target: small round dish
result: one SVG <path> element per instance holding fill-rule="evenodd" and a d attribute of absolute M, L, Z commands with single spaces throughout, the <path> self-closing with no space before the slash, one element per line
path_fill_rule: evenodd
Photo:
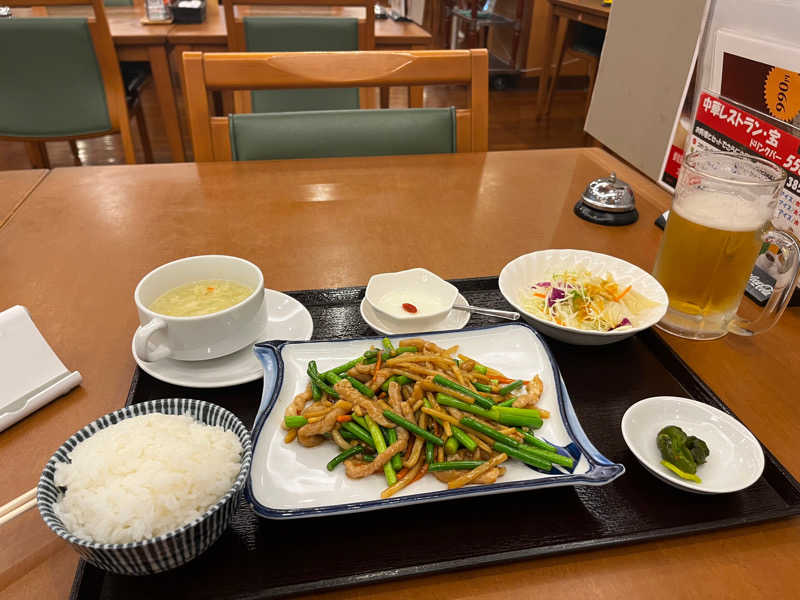
<path fill-rule="evenodd" d="M 52 531 L 71 545 L 85 560 L 104 570 L 123 575 L 150 575 L 178 567 L 196 558 L 222 535 L 239 506 L 252 458 L 252 443 L 248 430 L 234 414 L 217 405 L 200 400 L 181 398 L 169 398 L 134 404 L 108 414 L 92 422 L 66 440 L 50 459 L 44 468 L 37 487 L 37 505 L 43 520 Z M 185 525 L 156 537 L 128 543 L 99 543 L 80 538 L 67 530 L 53 507 L 63 494 L 63 489 L 55 485 L 54 477 L 57 463 L 70 462 L 70 454 L 79 443 L 124 419 L 152 413 L 187 415 L 207 425 L 219 426 L 234 433 L 242 444 L 241 468 L 230 489 L 201 515 Z"/>
<path fill-rule="evenodd" d="M 731 493 L 747 488 L 759 478 L 764 468 L 764 455 L 760 443 L 746 427 L 733 417 L 718 409 L 691 399 L 669 396 L 646 398 L 634 404 L 624 414 L 621 425 L 623 437 L 629 448 L 644 467 L 661 480 L 675 487 L 701 494 Z M 679 477 L 661 464 L 661 455 L 656 443 L 656 435 L 666 425 L 678 425 L 689 435 L 697 436 L 707 443 L 710 453 L 706 463 L 698 467 L 697 474 L 703 483 L 696 483 Z"/>
<path fill-rule="evenodd" d="M 371 277 L 365 290 L 365 299 L 381 320 L 396 329 L 410 327 L 409 331 L 427 331 L 436 323 L 440 322 L 450 312 L 458 294 L 458 288 L 425 268 L 414 268 L 397 272 L 376 274 Z"/>
<path fill-rule="evenodd" d="M 605 345 L 625 339 L 656 324 L 665 314 L 668 304 L 666 291 L 654 277 L 642 269 L 619 258 L 595 252 L 571 249 L 550 249 L 522 255 L 504 266 L 499 276 L 499 289 L 507 301 L 521 314 L 522 318 L 541 333 L 560 341 L 576 345 Z M 560 325 L 541 318 L 525 310 L 522 305 L 522 297 L 537 282 L 550 280 L 552 274 L 582 267 L 596 275 L 603 275 L 610 273 L 621 286 L 632 285 L 634 289 L 658 305 L 637 315 L 634 326 L 607 331 L 591 331 Z"/>
<path fill-rule="evenodd" d="M 434 331 L 456 330 L 465 327 L 471 316 L 469 312 L 452 309 L 439 321 L 428 327 L 420 330 L 418 324 L 412 324 L 398 327 L 386 322 L 374 311 L 365 297 L 361 303 L 360 308 L 361 316 L 370 327 L 377 332 L 384 335 L 393 335 Z M 453 306 L 469 306 L 469 302 L 459 293 Z"/>

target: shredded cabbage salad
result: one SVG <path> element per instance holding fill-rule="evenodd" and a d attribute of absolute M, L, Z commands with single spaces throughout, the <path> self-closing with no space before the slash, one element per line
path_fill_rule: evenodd
<path fill-rule="evenodd" d="M 554 273 L 550 279 L 533 284 L 528 291 L 524 292 L 521 300 L 524 309 L 536 316 L 563 326 L 592 331 L 607 331 L 633 327 L 636 321 L 636 315 L 658 304 L 633 290 L 631 285 L 620 286 L 609 273 L 602 277 L 593 274 L 586 269 Z"/>

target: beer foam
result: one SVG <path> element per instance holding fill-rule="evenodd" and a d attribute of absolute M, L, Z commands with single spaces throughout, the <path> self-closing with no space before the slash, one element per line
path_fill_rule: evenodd
<path fill-rule="evenodd" d="M 674 200 L 672 209 L 685 219 L 696 224 L 719 230 L 732 231 L 753 231 L 759 228 L 771 218 L 772 210 L 768 204 L 750 200 L 733 194 L 711 191 L 695 191 Z"/>

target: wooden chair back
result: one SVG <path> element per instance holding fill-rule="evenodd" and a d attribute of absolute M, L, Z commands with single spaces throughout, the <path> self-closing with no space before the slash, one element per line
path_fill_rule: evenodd
<path fill-rule="evenodd" d="M 309 53 L 213 53 L 187 52 L 183 54 L 184 74 L 184 88 L 194 151 L 195 161 L 231 161 L 228 117 L 212 117 L 208 99 L 210 91 L 235 91 L 261 89 L 296 89 L 342 87 L 367 87 L 447 84 L 468 86 L 468 107 L 457 111 L 457 152 L 485 152 L 488 148 L 488 54 L 486 49 L 467 50 L 393 51 Z"/>
<path fill-rule="evenodd" d="M 238 13 L 235 6 L 262 6 L 285 7 L 298 7 L 290 12 L 280 14 L 296 16 L 303 16 L 307 14 L 319 16 L 319 8 L 337 7 L 341 8 L 352 7 L 363 8 L 365 16 L 359 18 L 359 50 L 371 50 L 375 48 L 374 35 L 375 24 L 374 7 L 374 0 L 225 0 L 224 6 L 228 37 L 228 49 L 233 52 L 243 52 L 247 51 L 243 19 Z"/>
<path fill-rule="evenodd" d="M 253 16 L 328 16 L 332 17 L 343 16 L 333 11 L 328 12 L 324 9 L 335 9 L 360 8 L 364 14 L 358 17 L 358 50 L 373 50 L 375 46 L 374 35 L 375 24 L 374 7 L 374 0 L 228 0 L 223 3 L 224 8 L 228 39 L 228 50 L 234 52 L 248 52 L 244 18 L 251 15 L 250 7 L 274 7 L 276 12 L 266 15 L 252 10 Z M 234 93 L 234 105 L 237 113 L 245 113 L 252 112 L 252 97 L 250 93 Z M 361 89 L 359 95 L 361 107 L 375 107 L 377 103 L 374 96 Z M 334 48 L 308 48 L 314 51 L 330 51 Z M 274 51 L 283 51 L 288 49 L 282 48 Z M 237 10 L 237 6 L 241 6 L 243 10 Z"/>
<path fill-rule="evenodd" d="M 104 10 L 103 0 L 3 0 L 3 4 L 14 7 L 44 8 L 44 12 L 36 11 L 36 18 L 46 18 L 46 8 L 58 6 L 92 6 L 93 15 L 87 18 L 89 30 L 106 97 L 106 102 L 111 130 L 84 135 L 41 137 L 12 137 L 0 135 L 0 139 L 10 139 L 18 141 L 39 142 L 54 140 L 71 140 L 120 132 L 126 163 L 132 164 L 136 162 L 125 92 L 118 59 Z M 58 94 L 58 90 L 52 90 L 52 94 Z"/>

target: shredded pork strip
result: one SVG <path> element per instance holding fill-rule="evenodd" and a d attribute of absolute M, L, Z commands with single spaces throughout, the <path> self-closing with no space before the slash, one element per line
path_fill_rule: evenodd
<path fill-rule="evenodd" d="M 363 365 L 359 363 L 347 371 L 347 375 L 352 377 L 364 383 L 369 382 L 372 378 L 372 374 L 374 371 L 374 365 Z"/>
<path fill-rule="evenodd" d="M 285 416 L 298 416 L 303 409 L 305 405 L 312 397 L 311 388 L 311 384 L 309 383 L 305 391 L 297 395 L 285 410 Z M 285 424 L 285 420 L 282 424 L 282 428 L 286 430 L 290 429 Z"/>
<path fill-rule="evenodd" d="M 403 407 L 405 403 L 403 402 L 401 390 L 401 386 L 397 382 L 393 381 L 389 384 L 388 393 L 388 403 L 394 412 L 401 415 L 406 416 L 407 413 L 405 412 Z"/>
<path fill-rule="evenodd" d="M 526 384 L 527 393 L 519 395 L 512 405 L 515 408 L 525 408 L 534 406 L 538 401 L 541 395 L 543 388 L 543 384 L 537 373 L 535 377 Z"/>
<path fill-rule="evenodd" d="M 377 455 L 373 461 L 368 463 L 355 459 L 349 459 L 344 462 L 347 476 L 356 479 L 365 477 L 383 469 L 383 467 L 395 454 L 404 452 L 407 446 L 409 435 L 407 431 L 402 427 L 398 427 L 397 430 L 398 439 L 383 452 Z"/>
<path fill-rule="evenodd" d="M 337 417 L 346 414 L 350 411 L 347 407 L 336 406 L 319 421 L 307 424 L 298 429 L 297 439 L 300 444 L 306 447 L 310 447 L 317 446 L 326 440 L 323 434 L 332 431 L 336 424 Z"/>
<path fill-rule="evenodd" d="M 418 352 L 422 352 L 424 346 L 426 342 L 420 338 L 413 338 L 409 339 L 405 339 L 400 341 L 397 345 L 404 347 L 413 346 L 417 348 Z"/>
<path fill-rule="evenodd" d="M 505 469 L 501 467 L 493 467 L 474 480 L 469 483 L 474 484 L 491 484 L 496 482 L 497 478 L 505 472 Z M 434 476 L 440 481 L 447 483 L 464 475 L 465 471 L 455 470 L 446 470 L 444 471 L 437 471 L 433 472 Z"/>
<path fill-rule="evenodd" d="M 356 390 L 349 381 L 343 379 L 335 384 L 334 388 L 339 394 L 341 398 L 350 402 L 356 406 L 360 406 L 377 424 L 390 428 L 394 428 L 395 424 L 389 421 L 383 416 L 382 411 L 377 404 Z"/>
<path fill-rule="evenodd" d="M 378 455 L 370 464 L 353 458 L 344 462 L 347 474 L 350 478 L 361 478 L 380 470 L 395 454 L 404 452 L 407 447 L 409 436 L 408 432 L 402 427 L 396 427 L 398 439 L 383 452 Z M 394 381 L 389 384 L 388 397 L 388 403 L 393 411 L 413 420 L 413 416 L 406 402 L 402 401 L 401 386 Z"/>

